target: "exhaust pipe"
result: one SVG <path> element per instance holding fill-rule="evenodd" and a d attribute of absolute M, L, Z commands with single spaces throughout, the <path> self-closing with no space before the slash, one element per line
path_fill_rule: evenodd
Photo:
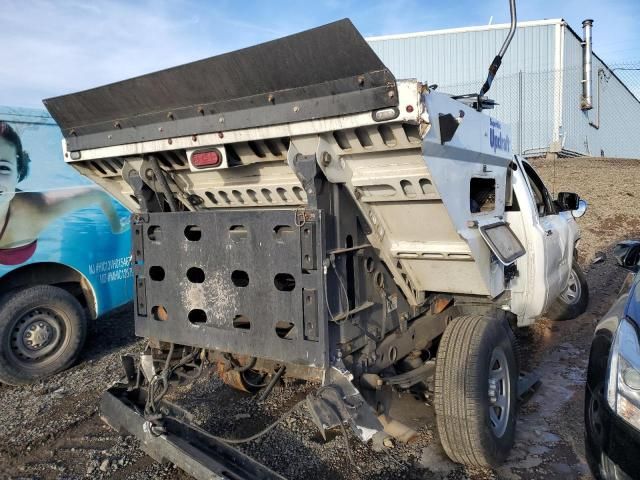
<path fill-rule="evenodd" d="M 592 31 L 593 19 L 587 19 L 583 21 L 583 32 L 584 32 L 582 45 L 583 49 L 583 71 L 582 86 L 583 92 L 581 102 L 581 110 L 589 110 L 593 108 L 592 87 Z"/>

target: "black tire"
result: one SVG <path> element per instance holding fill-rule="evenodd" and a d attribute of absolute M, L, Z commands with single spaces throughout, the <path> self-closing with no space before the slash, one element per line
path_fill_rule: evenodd
<path fill-rule="evenodd" d="M 605 387 L 603 382 L 600 382 L 592 392 L 588 386 L 585 390 L 585 410 L 584 414 L 585 428 L 585 455 L 587 462 L 592 474 L 596 480 L 601 480 L 604 478 L 601 471 L 601 457 L 604 446 L 608 440 L 607 436 L 606 421 L 603 416 L 603 412 L 606 402 L 604 395 Z"/>
<path fill-rule="evenodd" d="M 441 339 L 436 360 L 435 387 L 435 406 L 437 426 L 442 445 L 448 456 L 455 462 L 473 466 L 496 467 L 505 460 L 514 443 L 517 407 L 518 362 L 513 332 L 507 322 L 490 316 L 471 315 L 456 318 L 448 325 Z M 497 375 L 499 365 L 506 368 L 499 380 L 490 382 L 490 369 Z M 496 400 L 503 402 L 504 408 L 497 407 Z M 493 391 L 493 403 L 490 398 Z"/>
<path fill-rule="evenodd" d="M 586 311 L 589 299 L 589 290 L 586 278 L 578 263 L 574 260 L 567 285 L 563 291 L 553 303 L 546 314 L 550 319 L 558 321 L 574 319 Z"/>
<path fill-rule="evenodd" d="M 12 385 L 28 384 L 59 372 L 71 366 L 77 358 L 85 341 L 87 325 L 86 316 L 81 305 L 71 294 L 60 288 L 47 285 L 42 285 L 16 290 L 4 295 L 0 301 L 0 381 Z"/>

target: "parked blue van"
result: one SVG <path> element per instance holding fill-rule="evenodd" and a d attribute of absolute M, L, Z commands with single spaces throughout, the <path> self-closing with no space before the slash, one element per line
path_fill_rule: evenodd
<path fill-rule="evenodd" d="M 87 322 L 131 300 L 133 291 L 130 258 L 129 211 L 66 164 L 62 157 L 61 132 L 49 114 L 42 110 L 0 107 L 0 381 L 13 385 L 29 383 L 68 368 L 76 359 L 83 346 L 87 330 Z"/>

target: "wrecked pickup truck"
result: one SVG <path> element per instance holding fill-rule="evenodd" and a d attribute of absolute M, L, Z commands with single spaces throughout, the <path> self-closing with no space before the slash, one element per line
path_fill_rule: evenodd
<path fill-rule="evenodd" d="M 136 334 L 151 340 L 140 358 L 124 357 L 126 378 L 103 397 L 102 414 L 111 425 L 138 435 L 145 450 L 158 459 L 169 459 L 197 477 L 262 478 L 278 476 L 232 447 L 235 442 L 208 435 L 162 399 L 172 383 L 196 377 L 205 365 L 213 366 L 228 384 L 243 390 L 261 389 L 264 397 L 282 375 L 319 382 L 323 386 L 306 400 L 306 408 L 321 430 L 349 425 L 362 441 L 382 439 L 392 391 L 413 389 L 433 400 L 442 445 L 453 461 L 475 465 L 496 465 L 504 459 L 513 444 L 519 388 L 519 357 L 512 329 L 531 324 L 547 310 L 559 319 L 576 316 L 586 307 L 587 287 L 576 261 L 575 247 L 579 234 L 574 218 L 587 207 L 575 194 L 563 192 L 554 200 L 529 163 L 511 154 L 509 127 L 481 112 L 487 104 L 482 96 L 455 99 L 416 80 L 396 80 L 349 21 L 345 20 L 260 45 L 91 90 L 46 100 L 46 106 L 65 132 L 65 160 L 136 213 L 132 217 Z"/>

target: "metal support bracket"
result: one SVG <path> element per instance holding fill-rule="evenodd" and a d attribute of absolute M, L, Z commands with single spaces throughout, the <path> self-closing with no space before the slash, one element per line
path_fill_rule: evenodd
<path fill-rule="evenodd" d="M 303 289 L 303 318 L 304 336 L 305 340 L 317 341 L 319 337 L 318 312 L 318 308 L 317 301 L 318 297 L 316 289 Z"/>
<path fill-rule="evenodd" d="M 326 440 L 326 430 L 337 427 L 342 423 L 348 422 L 353 432 L 361 441 L 366 442 L 373 438 L 377 433 L 382 432 L 384 428 L 373 409 L 365 400 L 359 391 L 351 382 L 353 377 L 344 367 L 341 361 L 332 366 L 327 373 L 326 384 L 315 393 L 307 396 L 307 405 L 313 421 L 322 435 Z"/>
<path fill-rule="evenodd" d="M 519 403 L 522 404 L 526 403 L 537 391 L 541 384 L 541 380 L 539 376 L 532 372 L 520 372 L 518 380 L 518 389 L 517 394 Z"/>

